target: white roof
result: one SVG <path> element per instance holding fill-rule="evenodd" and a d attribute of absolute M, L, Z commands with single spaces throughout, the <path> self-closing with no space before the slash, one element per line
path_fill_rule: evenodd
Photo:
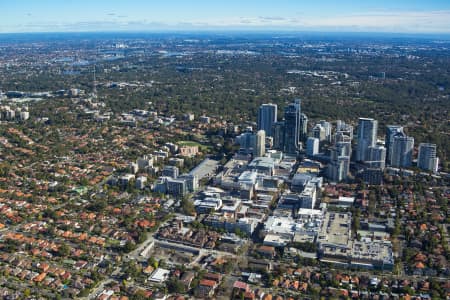
<path fill-rule="evenodd" d="M 150 281 L 157 282 L 161 282 L 166 279 L 166 278 L 170 273 L 170 271 L 166 269 L 161 268 L 157 268 L 153 273 L 150 278 Z"/>
<path fill-rule="evenodd" d="M 298 215 L 311 215 L 318 216 L 323 215 L 323 214 L 322 210 L 314 209 L 304 208 L 300 208 L 298 211 Z"/>
<path fill-rule="evenodd" d="M 356 200 L 355 199 L 354 197 L 346 197 L 340 196 L 338 201 L 341 202 L 345 202 L 352 203 Z"/>

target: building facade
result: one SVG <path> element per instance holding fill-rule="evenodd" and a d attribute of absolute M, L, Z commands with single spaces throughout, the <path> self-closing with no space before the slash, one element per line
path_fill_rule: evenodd
<path fill-rule="evenodd" d="M 414 138 L 412 137 L 403 136 L 399 135 L 394 135 L 393 142 L 390 146 L 390 150 L 391 154 L 390 161 L 391 166 L 396 167 L 410 167 L 412 164 L 412 159 L 414 144 Z"/>
<path fill-rule="evenodd" d="M 285 109 L 284 116 L 285 120 L 284 133 L 284 152 L 288 154 L 297 154 L 299 150 L 301 150 L 300 136 L 301 128 L 300 124 L 301 118 L 301 99 L 296 99 L 294 103 L 289 104 Z"/>
<path fill-rule="evenodd" d="M 266 134 L 264 130 L 259 130 L 256 134 L 254 140 L 255 144 L 254 146 L 253 155 L 256 157 L 261 157 L 265 155 L 265 140 Z"/>
<path fill-rule="evenodd" d="M 406 136 L 403 130 L 403 127 L 399 125 L 388 125 L 386 128 L 385 141 L 386 153 L 387 151 L 386 161 L 387 165 L 392 163 L 393 145 L 394 141 L 394 137 L 399 136 Z"/>
<path fill-rule="evenodd" d="M 377 120 L 369 118 L 359 118 L 357 134 L 358 141 L 357 142 L 356 157 L 356 161 L 362 161 L 362 162 L 370 160 L 370 156 L 369 149 L 370 147 L 374 147 L 376 144 L 378 124 Z"/>
<path fill-rule="evenodd" d="M 435 144 L 425 143 L 421 143 L 419 146 L 419 151 L 418 155 L 417 166 L 421 169 L 429 171 L 434 172 L 436 173 L 438 169 L 439 159 L 437 156 L 436 151 L 436 146 Z"/>
<path fill-rule="evenodd" d="M 313 156 L 318 154 L 319 152 L 319 139 L 318 139 L 314 137 L 310 137 L 307 139 L 306 146 L 306 152 L 308 156 Z"/>
<path fill-rule="evenodd" d="M 272 129 L 273 124 L 278 121 L 277 120 L 277 105 L 275 104 L 270 103 L 268 104 L 263 104 L 259 107 L 258 116 L 258 130 L 264 130 L 266 134 L 266 136 L 273 136 Z"/>

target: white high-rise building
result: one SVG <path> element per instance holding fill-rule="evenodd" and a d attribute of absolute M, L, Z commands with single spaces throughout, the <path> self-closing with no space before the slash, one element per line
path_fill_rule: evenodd
<path fill-rule="evenodd" d="M 324 120 L 321 120 L 320 123 L 323 128 L 325 131 L 325 140 L 329 142 L 331 141 L 331 136 L 332 128 L 331 123 Z"/>
<path fill-rule="evenodd" d="M 377 134 L 378 124 L 377 120 L 369 118 L 359 118 L 359 121 L 357 133 L 357 138 L 356 161 L 369 161 L 370 157 L 369 148 L 371 147 L 375 147 L 377 138 Z"/>
<path fill-rule="evenodd" d="M 312 136 L 315 138 L 319 139 L 319 141 L 323 141 L 326 140 L 326 129 L 322 126 L 323 125 L 319 123 L 315 125 L 312 130 Z"/>
<path fill-rule="evenodd" d="M 256 133 L 255 140 L 255 144 L 253 153 L 255 157 L 261 157 L 265 155 L 265 139 L 266 135 L 264 130 L 260 130 Z"/>
<path fill-rule="evenodd" d="M 330 164 L 328 166 L 328 177 L 332 180 L 338 182 L 344 180 L 348 177 L 349 173 L 350 165 L 350 159 L 352 150 L 351 147 L 351 138 L 342 132 L 338 132 L 336 135 L 335 140 L 336 141 L 335 145 L 331 150 Z"/>
<path fill-rule="evenodd" d="M 19 119 L 22 121 L 25 121 L 29 119 L 29 115 L 30 116 L 28 111 L 21 111 L 19 115 Z"/>
<path fill-rule="evenodd" d="M 307 140 L 306 145 L 306 154 L 309 156 L 313 156 L 318 154 L 319 152 L 319 139 L 313 137 L 309 137 Z"/>
<path fill-rule="evenodd" d="M 244 154 L 252 154 L 256 157 L 260 157 L 265 155 L 266 134 L 264 130 L 259 130 L 257 133 L 245 132 L 240 135 L 236 137 L 236 143 L 240 145 L 240 152 Z"/>
<path fill-rule="evenodd" d="M 421 143 L 419 146 L 419 151 L 418 155 L 417 166 L 421 169 L 431 171 L 435 173 L 438 171 L 439 159 L 436 154 L 436 144 L 425 143 Z"/>
<path fill-rule="evenodd" d="M 338 156 L 333 162 L 329 164 L 328 169 L 328 177 L 332 180 L 338 182 L 345 180 L 348 177 L 350 165 L 350 157 L 342 156 Z"/>

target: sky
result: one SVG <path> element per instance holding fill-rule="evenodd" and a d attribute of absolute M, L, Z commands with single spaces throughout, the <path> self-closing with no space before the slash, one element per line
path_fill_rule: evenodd
<path fill-rule="evenodd" d="M 411 33 L 450 33 L 450 0 L 334 0 L 219 0 L 69 0 L 0 0 L 0 33 L 33 32 L 139 31 L 173 31 L 232 30 L 285 31 L 376 32 Z"/>

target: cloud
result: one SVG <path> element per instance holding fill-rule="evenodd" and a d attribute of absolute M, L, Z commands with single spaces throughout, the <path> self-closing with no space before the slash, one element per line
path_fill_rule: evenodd
<path fill-rule="evenodd" d="M 401 32 L 410 33 L 450 33 L 450 10 L 443 10 L 439 11 L 426 11 L 422 12 L 414 11 L 400 11 L 396 12 L 382 11 L 376 11 L 358 14 L 353 14 L 325 17 L 310 16 L 304 15 L 296 17 L 260 16 L 260 17 L 223 20 L 220 23 L 212 21 L 210 25 L 242 26 L 249 25 L 256 27 L 264 27 L 294 29 L 305 30 L 305 29 L 342 31 L 346 30 L 355 31 Z"/>
<path fill-rule="evenodd" d="M 241 18 L 239 22 L 241 24 L 249 25 L 251 24 L 255 24 L 255 21 L 253 19 L 245 18 Z"/>
<path fill-rule="evenodd" d="M 230 26 L 234 27 L 239 26 L 266 27 L 304 30 L 302 29 L 336 30 L 367 31 L 394 32 L 438 33 L 450 33 L 450 11 L 444 10 L 442 11 L 430 11 L 426 12 L 408 11 L 393 12 L 383 11 L 377 11 L 359 14 L 354 14 L 326 17 L 309 16 L 305 15 L 298 17 L 263 16 L 251 18 L 240 18 L 217 21 L 212 21 L 208 24 L 212 26 Z"/>
<path fill-rule="evenodd" d="M 273 16 L 261 16 L 258 18 L 262 20 L 273 21 L 283 21 L 287 19 L 283 17 Z"/>
<path fill-rule="evenodd" d="M 61 31 L 103 31 L 126 30 L 132 31 L 171 30 L 211 30 L 215 29 L 222 30 L 233 29 L 278 30 L 298 30 L 347 31 L 385 32 L 412 33 L 450 33 L 450 10 L 424 11 L 374 11 L 357 14 L 347 14 L 322 17 L 296 13 L 292 16 L 283 17 L 279 16 L 260 16 L 256 17 L 238 16 L 233 18 L 188 20 L 182 20 L 171 22 L 155 20 L 133 20 L 129 16 L 112 13 L 107 14 L 116 18 L 106 21 L 79 22 L 27 23 L 11 28 L 4 26 L 0 28 L 0 32 Z"/>
<path fill-rule="evenodd" d="M 360 14 L 356 14 L 319 19 L 307 19 L 305 25 L 313 27 L 329 27 L 345 28 L 352 27 L 362 29 L 366 29 L 384 31 L 424 32 L 445 32 L 450 33 L 450 11 L 440 11 L 418 12 L 414 11 L 398 12 L 391 12 L 379 11 L 381 12 L 376 12 Z"/>

